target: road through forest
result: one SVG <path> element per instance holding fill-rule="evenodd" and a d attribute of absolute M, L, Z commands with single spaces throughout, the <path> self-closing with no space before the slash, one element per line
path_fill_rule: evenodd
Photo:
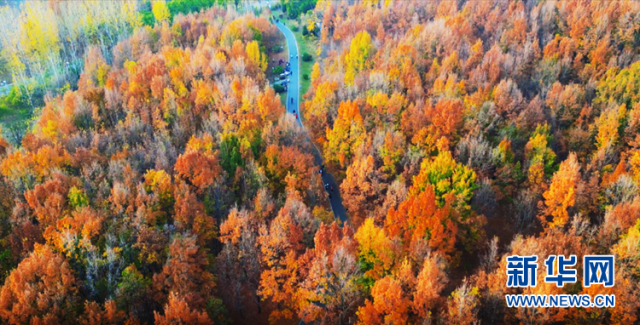
<path fill-rule="evenodd" d="M 300 105 L 300 62 L 301 56 L 298 52 L 298 46 L 294 35 L 288 27 L 281 22 L 277 22 L 276 25 L 285 36 L 288 48 L 291 71 L 287 93 L 286 104 L 286 112 L 294 115 L 298 114 L 297 121 L 303 129 L 305 128 L 302 122 L 302 113 L 299 109 Z M 334 215 L 344 223 L 348 220 L 339 191 L 339 187 L 331 173 L 326 171 L 321 175 L 315 177 L 322 177 L 323 184 L 328 184 L 333 187 L 333 191 L 329 200 Z M 306 140 L 311 147 L 311 151 L 318 166 L 325 164 L 320 150 L 312 142 L 307 133 L 307 138 Z"/>

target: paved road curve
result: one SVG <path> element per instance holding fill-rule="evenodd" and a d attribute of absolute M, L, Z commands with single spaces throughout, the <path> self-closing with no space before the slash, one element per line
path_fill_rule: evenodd
<path fill-rule="evenodd" d="M 301 112 L 299 111 L 300 101 L 300 61 L 297 44 L 294 34 L 281 22 L 277 22 L 276 25 L 283 33 L 286 39 L 288 47 L 291 66 L 291 73 L 286 102 L 287 112 L 293 114 L 299 114 L 297 121 L 304 128 L 301 118 Z M 322 177 L 323 184 L 328 184 L 334 188 L 331 194 L 330 204 L 334 214 L 337 217 L 345 224 L 348 220 L 347 215 L 340 196 L 338 184 L 330 173 L 326 172 L 321 175 L 317 175 L 317 177 Z M 306 139 L 311 145 L 315 161 L 318 166 L 324 163 L 320 150 L 308 138 Z"/>

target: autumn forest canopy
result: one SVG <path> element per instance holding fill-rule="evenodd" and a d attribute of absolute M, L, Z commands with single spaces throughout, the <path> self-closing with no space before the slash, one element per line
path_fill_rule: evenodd
<path fill-rule="evenodd" d="M 640 298 L 640 1 L 452 1 L 280 1 L 258 9 L 248 9 L 248 1 L 173 0 L 165 2 L 103 1 L 92 7 L 85 1 L 42 1 L 0 11 L 0 21 L 1 66 L 11 73 L 12 91 L 0 94 L 0 115 L 12 111 L 0 138 L 0 319 L 2 324 L 296 324 L 572 324 L 629 324 L 637 321 Z M 537 287 L 507 288 L 507 256 L 584 255 L 615 255 L 616 286 L 609 288 L 570 283 L 560 287 L 543 280 L 545 272 L 539 267 Z M 274 19 L 307 31 L 297 44 L 311 49 L 307 91 L 300 96 L 299 121 L 274 89 L 272 68 L 286 42 Z M 507 308 L 504 296 L 514 294 L 616 294 L 614 308 Z M 335 178 L 348 219 L 344 222 L 335 217 L 319 172 L 322 164 Z"/>

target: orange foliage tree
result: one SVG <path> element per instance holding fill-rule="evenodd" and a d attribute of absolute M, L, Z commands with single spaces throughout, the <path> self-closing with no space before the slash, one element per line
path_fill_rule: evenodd
<path fill-rule="evenodd" d="M 164 314 L 162 315 L 156 312 L 154 313 L 155 323 L 160 325 L 181 324 L 212 325 L 213 323 L 205 312 L 191 309 L 186 301 L 178 296 L 174 292 L 170 292 L 168 303 L 164 306 Z"/>
<path fill-rule="evenodd" d="M 549 227 L 563 227 L 569 220 L 569 213 L 568 209 L 575 204 L 576 196 L 576 188 L 580 180 L 580 167 L 575 154 L 573 152 L 567 160 L 563 161 L 560 165 L 560 169 L 554 175 L 548 190 L 543 195 L 545 199 L 545 204 L 547 208 L 546 214 L 553 216 L 553 220 L 547 223 L 545 218 L 542 219 L 544 224 Z"/>
<path fill-rule="evenodd" d="M 357 313 L 360 324 L 403 324 L 408 321 L 410 306 L 410 300 L 404 293 L 398 281 L 389 276 L 387 276 L 376 282 L 371 291 L 373 301 L 367 300 L 364 306 L 359 308 Z"/>
<path fill-rule="evenodd" d="M 78 294 L 77 281 L 69 264 L 64 258 L 45 245 L 36 245 L 31 255 L 21 262 L 16 269 L 11 272 L 0 292 L 0 317 L 10 324 L 38 323 L 59 323 L 73 322 L 78 301 L 77 292 Z"/>
<path fill-rule="evenodd" d="M 208 264 L 207 258 L 196 244 L 196 238 L 192 236 L 185 237 L 181 236 L 176 236 L 169 247 L 169 257 L 163 267 L 162 271 L 153 277 L 153 285 L 155 293 L 154 297 L 158 302 L 163 303 L 167 301 L 167 297 L 172 293 L 177 294 L 189 307 L 197 309 L 204 309 L 209 300 L 212 296 L 212 291 L 215 287 L 214 276 L 207 270 Z"/>
<path fill-rule="evenodd" d="M 399 204 L 397 210 L 392 207 L 389 212 L 385 221 L 385 227 L 390 237 L 398 237 L 406 250 L 424 240 L 432 252 L 438 252 L 445 255 L 451 255 L 454 251 L 458 229 L 454 219 L 455 215 L 451 207 L 451 201 L 449 198 L 443 207 L 439 207 L 437 203 L 433 186 L 427 186 L 424 191 L 415 196 L 411 196 Z"/>

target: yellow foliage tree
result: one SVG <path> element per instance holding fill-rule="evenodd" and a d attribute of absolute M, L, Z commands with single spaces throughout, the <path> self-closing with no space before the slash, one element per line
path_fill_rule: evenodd
<path fill-rule="evenodd" d="M 312 19 L 308 19 L 308 23 L 307 30 L 311 33 L 315 30 L 316 26 L 316 24 L 314 20 Z"/>
<path fill-rule="evenodd" d="M 631 155 L 629 159 L 630 169 L 634 180 L 636 184 L 640 184 L 640 150 L 635 150 Z"/>
<path fill-rule="evenodd" d="M 52 23 L 55 19 L 55 15 L 51 8 L 43 8 L 32 4 L 28 2 L 22 16 L 23 36 L 25 40 L 26 52 L 35 54 L 42 60 L 46 59 L 47 55 L 56 53 L 60 50 L 57 25 Z"/>
<path fill-rule="evenodd" d="M 320 68 L 318 62 L 316 62 L 313 67 L 311 75 L 311 81 L 314 85 L 319 81 L 320 77 Z"/>
<path fill-rule="evenodd" d="M 171 15 L 165 1 L 154 1 L 152 5 L 152 12 L 157 22 L 160 22 L 171 19 Z"/>
<path fill-rule="evenodd" d="M 327 129 L 326 135 L 328 140 L 325 144 L 325 151 L 327 158 L 339 163 L 341 167 L 346 167 L 352 156 L 352 154 L 364 139 L 366 131 L 363 124 L 363 120 L 356 102 L 347 101 L 341 103 L 338 109 L 338 117 L 335 122 L 333 129 Z"/>
<path fill-rule="evenodd" d="M 598 133 L 596 138 L 596 142 L 598 149 L 605 147 L 609 144 L 614 145 L 618 142 L 619 135 L 618 130 L 625 117 L 627 112 L 625 103 L 617 109 L 613 108 L 602 112 L 597 122 L 598 126 Z"/>
<path fill-rule="evenodd" d="M 246 45 L 246 51 L 250 61 L 260 68 L 262 71 L 266 71 L 268 63 L 267 58 L 264 54 L 261 53 L 258 42 L 254 40 Z"/>
<path fill-rule="evenodd" d="M 367 66 L 368 59 L 370 58 L 373 53 L 374 49 L 370 34 L 365 31 L 361 31 L 355 36 L 351 43 L 350 49 L 345 58 L 346 67 L 345 82 L 348 85 L 353 85 L 353 83 L 356 73 L 364 70 Z"/>
<path fill-rule="evenodd" d="M 387 235 L 384 229 L 376 227 L 372 218 L 368 218 L 353 237 L 359 242 L 359 258 L 365 272 L 364 274 L 366 278 L 377 280 L 381 278 L 390 271 L 394 258 L 393 244 Z"/>

